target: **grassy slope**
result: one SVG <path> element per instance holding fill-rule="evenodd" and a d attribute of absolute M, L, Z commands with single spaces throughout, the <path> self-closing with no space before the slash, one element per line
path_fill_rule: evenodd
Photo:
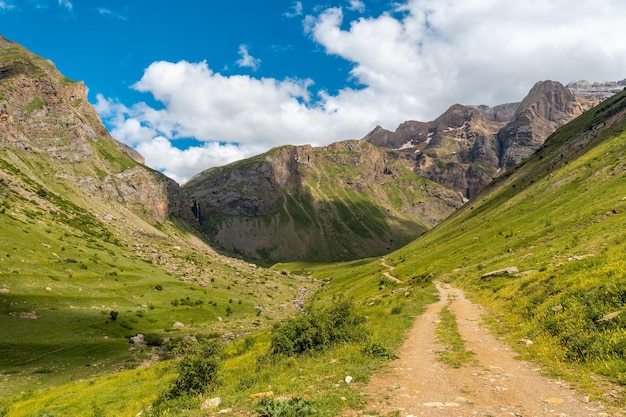
<path fill-rule="evenodd" d="M 0 398 L 18 394 L 24 400 L 40 389 L 135 367 L 147 360 L 168 357 L 161 349 L 146 347 L 130 350 L 129 337 L 138 333 L 154 335 L 157 340 L 179 338 L 189 334 L 238 333 L 253 330 L 259 325 L 290 314 L 291 309 L 278 309 L 279 304 L 288 304 L 302 288 L 313 287 L 312 283 L 296 277 L 288 277 L 235 260 L 218 256 L 175 219 L 152 226 L 116 202 L 96 199 L 76 188 L 70 193 L 65 183 L 35 173 L 48 172 L 58 163 L 43 156 L 7 150 L 0 150 L 0 324 L 3 333 L 0 342 Z M 59 407 L 85 408 L 61 397 L 53 402 Z M 111 311 L 119 312 L 115 321 L 111 319 Z M 185 327 L 174 327 L 180 321 Z M 118 151 L 117 158 L 125 159 Z"/>
<path fill-rule="evenodd" d="M 310 158 L 310 162 L 298 164 L 298 189 L 294 190 L 293 184 L 282 189 L 282 196 L 265 203 L 274 208 L 267 214 L 260 216 L 228 216 L 217 213 L 210 214 L 204 225 L 210 236 L 222 229 L 227 250 L 231 241 L 260 241 L 255 254 L 235 246 L 235 251 L 240 250 L 242 256 L 261 258 L 264 262 L 272 263 L 279 259 L 293 260 L 297 259 L 318 262 L 356 259 L 386 253 L 409 242 L 430 228 L 453 210 L 440 199 L 429 194 L 445 194 L 443 187 L 417 176 L 402 163 L 395 152 L 382 150 L 364 142 L 348 141 L 327 147 L 302 150 L 301 159 Z M 284 147 L 272 150 L 267 153 L 223 167 L 207 170 L 185 184 L 187 190 L 201 199 L 207 187 L 231 170 L 250 174 L 248 170 L 270 171 L 266 161 L 286 152 Z M 267 190 L 255 190 L 246 182 L 235 182 L 228 183 L 229 188 L 239 189 L 244 197 L 254 196 L 263 201 L 267 198 Z M 346 150 L 349 146 L 357 147 L 360 151 Z M 385 167 L 389 174 L 382 174 Z"/>
<path fill-rule="evenodd" d="M 621 93 L 557 131 L 542 150 L 439 226 L 412 244 L 388 257 L 388 263 L 396 265 L 396 275 L 405 277 L 419 275 L 455 281 L 465 287 L 483 302 L 488 304 L 500 321 L 498 327 L 511 342 L 525 337 L 536 342 L 523 352 L 552 366 L 552 371 L 564 373 L 572 364 L 609 377 L 620 384 L 626 384 L 626 315 L 623 311 L 626 304 L 626 265 L 622 259 L 626 247 L 626 171 L 625 94 Z M 517 266 L 523 275 L 480 279 L 484 273 L 511 266 Z M 598 321 L 608 313 L 621 312 L 611 321 Z"/>

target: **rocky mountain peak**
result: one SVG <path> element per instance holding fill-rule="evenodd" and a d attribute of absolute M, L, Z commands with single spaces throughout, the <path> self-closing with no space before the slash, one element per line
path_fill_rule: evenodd
<path fill-rule="evenodd" d="M 48 181 L 67 184 L 70 188 L 92 195 L 96 194 L 138 209 L 144 217 L 154 221 L 162 221 L 172 213 L 178 213 L 185 217 L 193 219 L 188 199 L 174 181 L 141 165 L 143 158 L 130 147 L 123 146 L 111 137 L 97 113 L 87 100 L 87 90 L 84 83 L 71 80 L 60 73 L 52 62 L 36 55 L 15 43 L 0 37 L 0 150 L 14 158 L 52 160 L 49 164 L 53 169 L 42 174 L 34 171 L 35 180 L 43 185 Z"/>
<path fill-rule="evenodd" d="M 500 149 L 500 166 L 504 168 L 510 168 L 529 156 L 542 146 L 546 138 L 560 126 L 564 124 L 583 113 L 583 109 L 574 94 L 560 83 L 553 81 L 540 81 L 533 86 L 529 93 L 520 104 L 511 122 L 497 133 Z"/>

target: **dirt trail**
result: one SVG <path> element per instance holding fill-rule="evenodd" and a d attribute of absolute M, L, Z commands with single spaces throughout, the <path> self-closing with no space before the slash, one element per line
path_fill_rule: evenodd
<path fill-rule="evenodd" d="M 426 312 L 418 318 L 391 367 L 375 376 L 365 390 L 370 402 L 361 415 L 387 415 L 394 412 L 401 417 L 420 416 L 450 417 L 471 416 L 499 416 L 538 417 L 550 416 L 569 417 L 609 416 L 598 403 L 589 402 L 583 395 L 569 388 L 567 384 L 541 376 L 535 365 L 515 359 L 516 354 L 512 349 L 488 333 L 481 325 L 481 308 L 467 300 L 462 291 L 445 284 L 437 284 L 441 300 L 429 306 Z M 466 349 L 475 352 L 476 363 L 464 364 L 461 368 L 455 369 L 436 360 L 436 352 L 442 348 L 435 340 L 435 329 L 439 319 L 439 311 L 450 302 L 449 308 L 455 315 Z"/>

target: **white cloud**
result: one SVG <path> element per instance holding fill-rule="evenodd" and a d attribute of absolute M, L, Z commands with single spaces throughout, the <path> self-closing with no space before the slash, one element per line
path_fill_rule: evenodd
<path fill-rule="evenodd" d="M 96 9 L 99 14 L 105 16 L 109 16 L 109 17 L 121 20 L 128 20 L 128 17 L 119 14 L 105 7 L 97 7 Z"/>
<path fill-rule="evenodd" d="M 0 10 L 11 10 L 15 9 L 15 6 L 12 4 L 5 1 L 0 0 Z"/>
<path fill-rule="evenodd" d="M 72 11 L 73 7 L 73 4 L 68 0 L 58 0 L 58 5 L 61 7 L 66 8 L 68 11 Z"/>
<path fill-rule="evenodd" d="M 284 13 L 284 17 L 285 16 L 289 18 L 292 18 L 300 16 L 303 14 L 303 7 L 302 2 L 298 1 L 294 2 L 293 2 L 288 11 Z"/>
<path fill-rule="evenodd" d="M 157 110 L 141 102 L 129 108 L 99 98 L 100 111 L 113 127 L 115 137 L 138 148 L 152 165 L 181 180 L 212 165 L 220 165 L 235 158 L 283 144 L 325 144 L 338 140 L 361 137 L 378 124 L 392 130 L 405 120 L 432 120 L 454 103 L 494 105 L 521 100 L 536 81 L 550 79 L 566 82 L 582 79 L 593 81 L 618 80 L 626 78 L 626 46 L 620 29 L 626 17 L 626 3 L 621 0 L 555 0 L 529 3 L 504 0 L 407 0 L 380 15 L 346 22 L 341 8 L 328 8 L 304 18 L 306 34 L 329 54 L 338 56 L 354 64 L 350 75 L 362 88 L 344 88 L 335 94 L 310 92 L 314 80 L 257 78 L 241 75 L 226 76 L 213 71 L 206 62 L 156 62 L 149 66 L 134 88 L 151 95 L 163 105 Z M 174 147 L 178 138 L 194 138 L 207 144 L 181 152 Z M 294 13 L 302 13 L 302 4 L 296 1 L 292 8 Z M 243 44 L 242 61 L 249 55 Z M 351 7 L 358 6 L 359 1 L 351 1 Z"/>
<path fill-rule="evenodd" d="M 152 141 L 140 143 L 136 148 L 145 158 L 148 166 L 156 167 L 171 178 L 182 184 L 202 170 L 198 167 L 207 167 L 221 165 L 252 156 L 261 152 L 260 148 L 240 146 L 232 144 L 222 144 L 215 142 L 210 142 L 200 146 L 196 146 L 183 150 L 174 147 L 169 139 L 157 135 Z"/>
<path fill-rule="evenodd" d="M 361 13 L 365 11 L 366 7 L 363 1 L 359 0 L 349 0 L 349 9 L 355 11 L 361 12 Z"/>
<path fill-rule="evenodd" d="M 240 67 L 248 67 L 256 71 L 259 67 L 261 60 L 254 57 L 249 54 L 248 47 L 243 44 L 239 46 L 239 54 L 241 58 L 235 62 Z"/>

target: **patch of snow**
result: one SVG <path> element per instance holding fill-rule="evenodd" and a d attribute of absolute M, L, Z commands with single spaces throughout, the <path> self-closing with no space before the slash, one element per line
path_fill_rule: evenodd
<path fill-rule="evenodd" d="M 415 148 L 415 146 L 411 140 L 409 140 L 399 148 L 395 150 L 403 150 Z"/>

